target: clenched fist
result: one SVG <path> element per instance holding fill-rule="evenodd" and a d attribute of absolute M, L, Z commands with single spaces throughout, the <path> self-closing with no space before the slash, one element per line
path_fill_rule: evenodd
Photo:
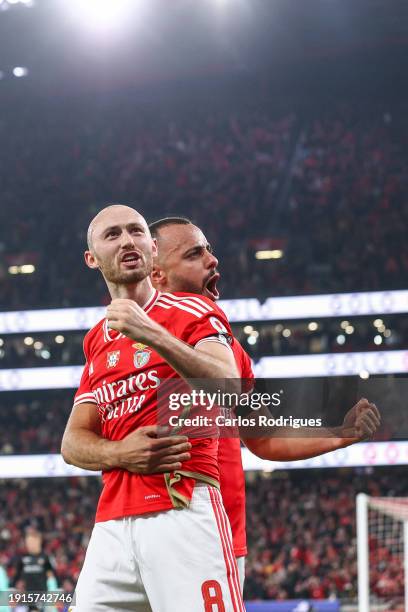
<path fill-rule="evenodd" d="M 381 416 L 375 404 L 369 402 L 366 398 L 363 398 L 346 413 L 341 430 L 341 436 L 347 438 L 356 438 L 359 440 L 366 440 L 372 438 L 378 429 L 381 423 Z"/>
<path fill-rule="evenodd" d="M 134 301 L 130 299 L 122 299 L 118 298 L 113 300 L 107 308 L 106 315 L 109 328 L 122 333 L 131 339 L 149 344 L 155 332 L 159 330 L 161 326 L 150 319 L 143 309 Z"/>

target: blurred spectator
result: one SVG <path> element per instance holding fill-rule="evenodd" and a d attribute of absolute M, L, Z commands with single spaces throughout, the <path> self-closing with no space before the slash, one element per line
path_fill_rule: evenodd
<path fill-rule="evenodd" d="M 9 567 L 10 580 L 14 580 L 15 575 L 14 558 L 25 553 L 24 533 L 27 527 L 39 530 L 43 535 L 43 552 L 50 557 L 61 588 L 68 592 L 72 592 L 82 564 L 87 544 L 94 521 L 94 513 L 100 489 L 99 478 L 82 478 L 31 480 L 3 481 L 0 490 L 0 560 Z"/>
<path fill-rule="evenodd" d="M 57 584 L 54 569 L 48 556 L 42 549 L 42 536 L 40 532 L 30 526 L 26 531 L 25 538 L 25 550 L 14 559 L 13 586 L 20 591 L 39 593 L 44 593 L 49 590 L 56 590 Z M 27 611 L 39 611 L 45 608 L 41 605 L 34 604 L 27 606 Z"/>

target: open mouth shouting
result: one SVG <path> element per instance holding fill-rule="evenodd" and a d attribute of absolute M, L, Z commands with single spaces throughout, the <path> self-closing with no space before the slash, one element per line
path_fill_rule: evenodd
<path fill-rule="evenodd" d="M 127 251 L 121 258 L 121 265 L 127 268 L 127 269 L 131 269 L 136 267 L 142 259 L 139 253 L 135 251 Z"/>
<path fill-rule="evenodd" d="M 210 298 L 211 300 L 216 301 L 219 297 L 219 293 L 217 288 L 217 284 L 220 277 L 220 275 L 218 272 L 214 272 L 209 276 L 205 282 L 203 294 Z"/>

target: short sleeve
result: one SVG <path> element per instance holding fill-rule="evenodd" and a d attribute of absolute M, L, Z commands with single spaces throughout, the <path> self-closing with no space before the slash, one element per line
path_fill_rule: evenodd
<path fill-rule="evenodd" d="M 93 403 L 97 404 L 96 400 L 90 386 L 89 377 L 89 367 L 88 363 L 86 363 L 82 374 L 80 384 L 74 398 L 74 406 L 83 403 Z"/>
<path fill-rule="evenodd" d="M 97 404 L 95 397 L 92 391 L 89 378 L 90 374 L 90 367 L 88 358 L 87 341 L 87 335 L 84 340 L 84 353 L 86 361 L 82 374 L 79 387 L 74 397 L 74 406 L 83 403 L 93 403 Z"/>
<path fill-rule="evenodd" d="M 227 319 L 223 312 L 214 306 L 210 312 L 202 313 L 200 317 L 184 317 L 184 328 L 181 334 L 180 338 L 190 345 L 195 347 L 204 342 L 212 341 L 222 343 L 229 347 L 232 343 L 232 333 Z"/>

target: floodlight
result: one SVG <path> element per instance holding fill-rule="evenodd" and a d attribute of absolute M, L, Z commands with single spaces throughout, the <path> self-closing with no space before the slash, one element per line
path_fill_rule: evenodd
<path fill-rule="evenodd" d="M 13 75 L 18 78 L 24 77 L 27 76 L 28 72 L 28 69 L 25 67 L 15 67 L 13 70 Z"/>
<path fill-rule="evenodd" d="M 77 19 L 89 29 L 100 32 L 112 31 L 125 24 L 135 3 L 135 0 L 71 0 L 70 5 Z"/>

